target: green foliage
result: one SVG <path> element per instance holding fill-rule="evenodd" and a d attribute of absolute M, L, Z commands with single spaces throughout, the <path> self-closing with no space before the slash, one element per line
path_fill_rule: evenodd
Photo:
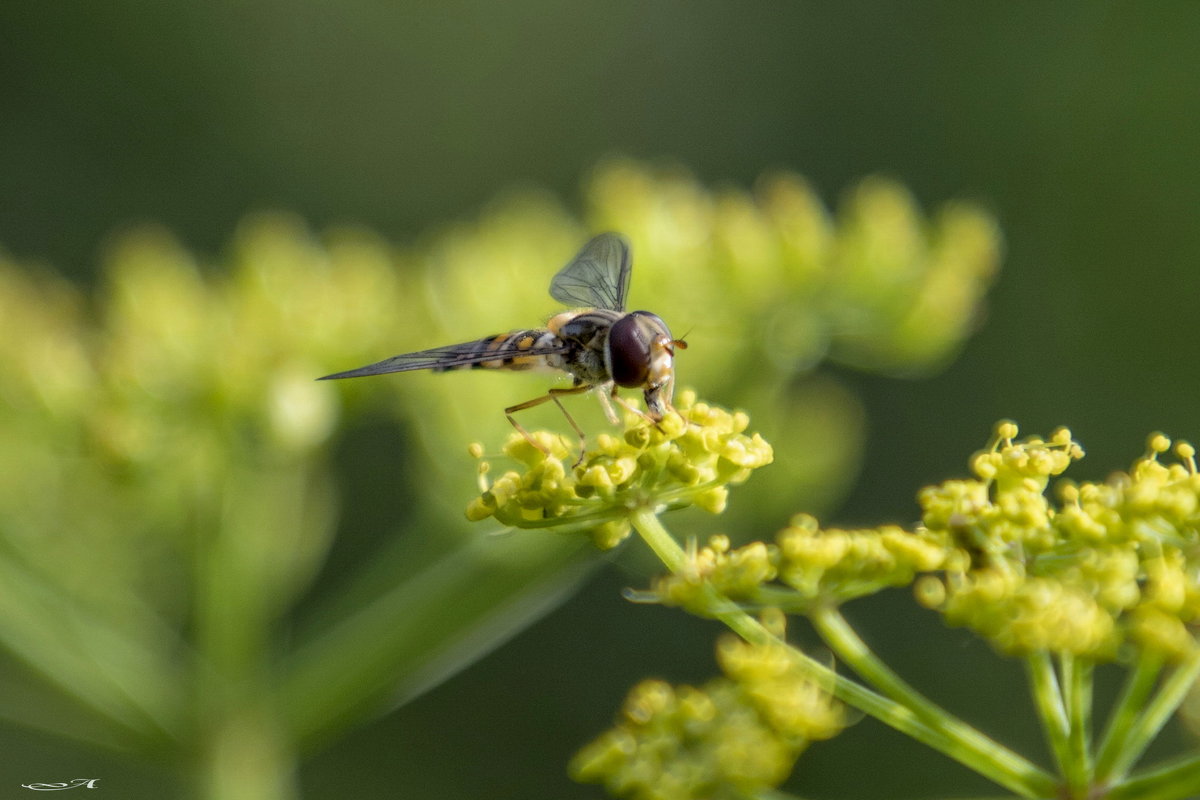
<path fill-rule="evenodd" d="M 943 365 L 960 346 L 998 261 L 999 234 L 985 213 L 952 204 L 927 221 L 903 188 L 878 178 L 860 184 L 833 215 L 795 175 L 768 175 L 755 193 L 707 190 L 685 174 L 618 162 L 599 167 L 586 188 L 583 221 L 541 194 L 501 198 L 475 222 L 457 224 L 399 250 L 362 230 L 340 229 L 318 238 L 286 214 L 249 218 L 219 260 L 202 261 L 160 229 L 130 231 L 112 245 L 95 298 L 48 274 L 0 260 L 0 440 L 0 639 L 6 680 L 35 690 L 0 696 L 0 716 L 53 733 L 177 762 L 209 797 L 267 799 L 293 797 L 297 753 L 324 743 L 393 703 L 413 697 L 545 612 L 595 563 L 578 536 L 479 536 L 453 509 L 469 497 L 457 444 L 472 438 L 497 443 L 507 428 L 501 408 L 545 391 L 545 378 L 472 374 L 418 375 L 332 385 L 312 378 L 396 353 L 535 324 L 552 311 L 543 286 L 591 230 L 618 229 L 630 235 L 636 253 L 631 305 L 651 308 L 687 334 L 692 348 L 677 362 L 682 382 L 755 411 L 790 465 L 758 480 L 759 511 L 822 504 L 837 493 L 858 459 L 862 420 L 850 393 L 832 378 L 808 379 L 823 358 L 893 374 L 919 374 Z M 748 419 L 680 395 L 680 416 L 617 436 L 599 435 L 577 471 L 530 451 L 525 464 L 557 476 L 556 502 L 607 523 L 602 544 L 620 540 L 654 485 L 664 509 L 693 503 L 715 513 L 724 507 L 726 488 L 772 457 L 762 439 L 743 435 Z M 334 600 L 314 590 L 341 517 L 331 458 L 339 431 L 387 423 L 405 443 L 392 464 L 407 500 L 392 509 L 402 534 L 344 577 Z M 470 512 L 513 526 L 537 522 L 508 503 L 520 494 L 502 474 Z M 582 401 L 571 408 L 589 432 L 608 428 Z"/>

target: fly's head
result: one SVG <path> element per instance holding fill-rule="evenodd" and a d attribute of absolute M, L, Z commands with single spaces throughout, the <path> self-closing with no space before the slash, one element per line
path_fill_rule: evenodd
<path fill-rule="evenodd" d="M 674 385 L 673 359 L 676 347 L 686 348 L 685 341 L 673 339 L 665 322 L 655 314 L 645 311 L 634 311 L 613 323 L 609 332 L 607 353 L 611 378 L 617 386 L 625 388 L 643 388 L 648 417 L 656 421 L 660 420 L 670 408 Z"/>

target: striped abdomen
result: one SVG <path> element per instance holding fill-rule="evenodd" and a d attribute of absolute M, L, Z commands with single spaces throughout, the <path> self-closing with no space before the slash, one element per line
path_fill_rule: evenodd
<path fill-rule="evenodd" d="M 527 329 L 505 333 L 456 346 L 459 363 L 447 363 L 433 367 L 433 371 L 439 372 L 458 369 L 497 369 L 519 371 L 534 369 L 561 369 L 561 359 L 562 341 L 548 329 Z"/>

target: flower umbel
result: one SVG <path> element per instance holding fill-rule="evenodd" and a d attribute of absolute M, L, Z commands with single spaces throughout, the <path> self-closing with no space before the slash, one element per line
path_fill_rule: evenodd
<path fill-rule="evenodd" d="M 716 588 L 726 597 L 751 606 L 775 606 L 803 614 L 817 605 L 839 604 L 890 587 L 913 585 L 921 604 L 940 610 L 950 624 L 970 627 L 1005 653 L 1020 655 L 1035 652 L 1070 653 L 1110 661 L 1127 640 L 1176 661 L 1198 648 L 1187 627 L 1200 618 L 1200 481 L 1188 443 L 1175 445 L 1178 463 L 1162 464 L 1158 457 L 1172 448 L 1169 438 L 1152 435 L 1147 454 L 1128 471 L 1101 483 L 1063 484 L 1059 508 L 1046 495 L 1048 481 L 1084 454 L 1067 429 L 1058 430 L 1047 440 L 1036 436 L 1016 442 L 1016 425 L 1002 422 L 989 448 L 972 457 L 973 479 L 950 480 L 919 492 L 924 522 L 910 531 L 891 524 L 864 530 L 823 529 L 812 516 L 798 514 L 770 545 L 755 541 L 734 549 L 725 535 L 689 552 L 688 567 L 657 579 L 652 598 L 700 612 L 710 603 L 708 588 Z"/>
<path fill-rule="evenodd" d="M 697 401 L 694 391 L 681 391 L 674 410 L 655 425 L 635 414 L 626 414 L 624 435 L 599 434 L 594 447 L 585 451 L 573 468 L 569 464 L 572 454 L 561 437 L 542 431 L 531 433 L 541 450 L 518 433 L 512 434 L 503 452 L 526 467 L 525 472 L 509 471 L 489 482 L 490 462 L 480 461 L 481 494 L 467 508 L 467 517 L 476 521 L 493 517 L 505 525 L 524 528 L 552 527 L 587 530 L 598 548 L 610 549 L 630 534 L 632 512 L 647 509 L 656 512 L 694 505 L 716 514 L 725 508 L 729 485 L 744 482 L 754 469 L 772 463 L 772 447 L 757 434 L 745 434 L 750 418 L 742 412 L 731 412 Z"/>
<path fill-rule="evenodd" d="M 809 741 L 834 737 L 845 725 L 844 709 L 798 665 L 782 641 L 753 645 L 731 636 L 718 642 L 718 656 L 725 676 L 711 680 L 702 687 L 674 686 L 660 680 L 644 680 L 629 693 L 615 727 L 603 734 L 577 754 L 570 767 L 577 780 L 604 783 L 614 795 L 642 800 L 689 800 L 714 797 L 755 797 L 759 791 L 780 785 Z M 775 614 L 777 625 L 782 626 L 782 615 Z"/>
<path fill-rule="evenodd" d="M 1150 437 L 1147 454 L 1126 473 L 1117 474 L 1104 483 L 1067 483 L 1060 487 L 1061 507 L 1056 509 L 1044 493 L 1048 479 L 1084 454 L 1063 428 L 1046 441 L 1036 437 L 1015 443 L 1016 425 L 1001 422 L 993 446 L 972 459 L 977 478 L 928 488 L 921 493 L 925 533 L 944 537 L 948 547 L 959 550 L 955 567 L 945 570 L 943 591 L 922 587 L 923 602 L 940 610 L 951 624 L 970 626 L 1004 652 L 1019 654 L 1048 651 L 1111 661 L 1125 642 L 1177 662 L 1198 648 L 1186 627 L 1200 615 L 1200 530 L 1195 513 L 1200 504 L 1200 482 L 1188 443 L 1176 444 L 1177 464 L 1163 464 L 1158 457 L 1171 448 L 1170 440 L 1158 433 Z"/>

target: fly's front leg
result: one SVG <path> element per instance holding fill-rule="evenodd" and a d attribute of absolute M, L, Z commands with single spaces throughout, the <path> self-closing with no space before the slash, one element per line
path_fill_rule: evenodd
<path fill-rule="evenodd" d="M 551 388 L 546 395 L 506 408 L 505 413 L 507 419 L 513 426 L 532 446 L 549 456 L 548 451 L 538 443 L 524 427 L 517 422 L 513 415 L 515 412 L 534 407 L 551 400 L 557 405 L 579 438 L 580 448 L 579 457 L 572 466 L 577 466 L 583 459 L 586 438 L 584 432 L 568 412 L 559 399 L 560 395 L 580 394 L 588 391 L 593 387 L 585 384 L 566 388 Z"/>
<path fill-rule="evenodd" d="M 610 424 L 614 425 L 618 425 L 620 421 L 613 408 L 610 398 L 614 399 L 624 407 L 628 409 L 629 407 L 618 397 L 616 383 L 610 383 L 606 386 L 601 386 L 597 393 L 598 398 L 606 417 Z"/>
<path fill-rule="evenodd" d="M 651 423 L 656 423 L 660 420 L 653 415 L 630 404 L 617 393 L 617 388 L 614 384 L 609 396 L 623 408 L 627 411 L 641 417 Z M 618 421 L 614 414 L 612 414 L 611 405 L 607 401 L 606 395 L 600 395 L 604 398 L 606 411 L 609 412 L 610 421 L 616 424 Z"/>

